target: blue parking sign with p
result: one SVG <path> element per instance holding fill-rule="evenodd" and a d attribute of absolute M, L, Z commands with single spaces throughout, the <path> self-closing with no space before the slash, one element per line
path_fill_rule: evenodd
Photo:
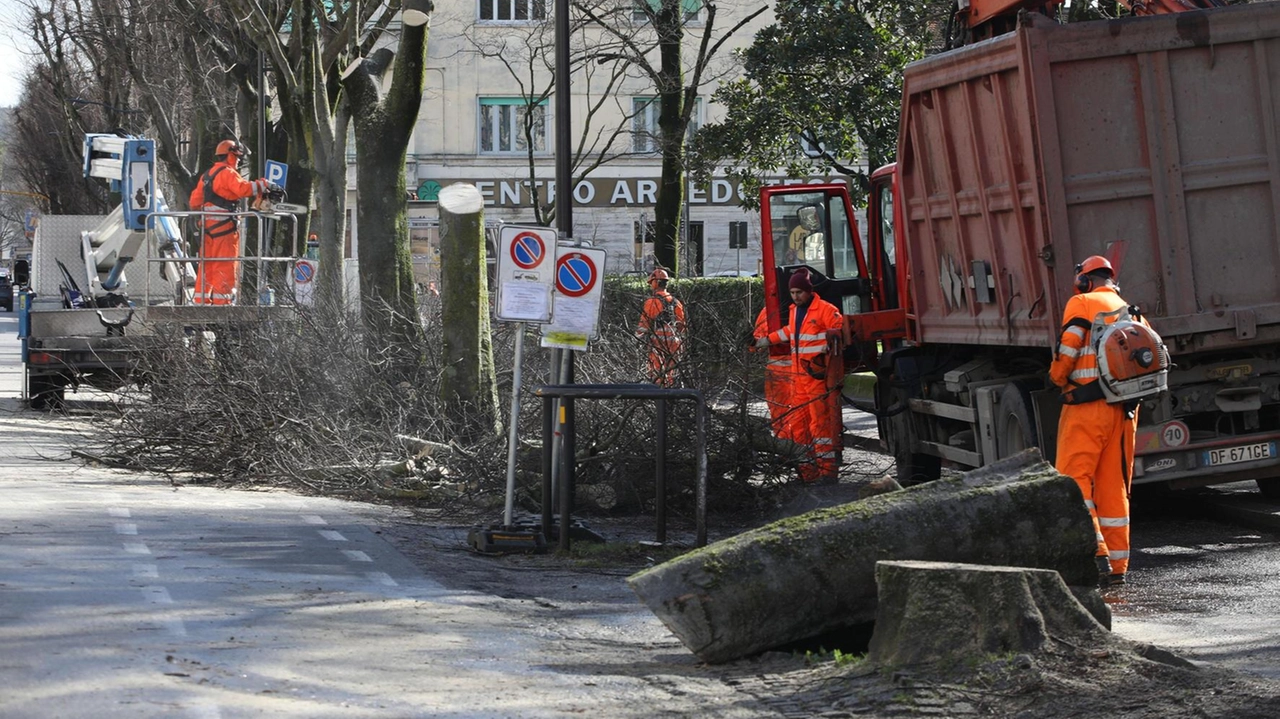
<path fill-rule="evenodd" d="M 288 170 L 288 165 L 277 161 L 268 160 L 265 164 L 265 179 L 282 187 L 286 186 Z"/>

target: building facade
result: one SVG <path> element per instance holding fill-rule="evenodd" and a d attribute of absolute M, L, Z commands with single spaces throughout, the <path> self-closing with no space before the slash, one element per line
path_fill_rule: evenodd
<path fill-rule="evenodd" d="M 552 76 L 554 49 L 550 4 L 539 0 L 439 0 L 432 18 L 424 99 L 405 165 L 412 247 L 423 283 L 439 279 L 435 200 L 440 188 L 459 182 L 475 184 L 485 198 L 485 223 L 537 223 L 533 206 L 535 191 L 544 202 L 555 197 L 556 123 Z M 648 272 L 653 266 L 652 222 L 661 165 L 655 142 L 658 108 L 652 85 L 645 75 L 604 59 L 626 51 L 615 35 L 597 28 L 578 28 L 573 32 L 570 134 L 583 167 L 598 163 L 573 189 L 573 237 L 607 249 L 607 273 Z M 681 254 L 680 275 L 754 274 L 760 271 L 760 215 L 741 208 L 741 188 L 721 176 L 706 187 L 688 186 Z M 733 50 L 748 47 L 757 31 L 773 20 L 767 11 L 730 36 L 711 63 L 693 110 L 694 128 L 723 115 L 710 97 L 722 81 L 739 76 Z M 642 9 L 600 5 L 638 46 L 651 42 L 652 30 Z M 733 0 L 718 5 L 711 33 L 713 41 L 764 4 Z M 685 49 L 689 68 L 708 25 L 705 8 L 686 0 Z M 357 202 L 353 180 L 349 207 Z M 648 61 L 658 62 L 655 50 Z"/>

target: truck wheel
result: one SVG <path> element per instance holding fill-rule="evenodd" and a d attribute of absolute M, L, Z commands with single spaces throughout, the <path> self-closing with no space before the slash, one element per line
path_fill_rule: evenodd
<path fill-rule="evenodd" d="M 1266 498 L 1272 500 L 1280 501 L 1280 478 L 1272 478 L 1268 479 L 1259 479 L 1255 480 L 1261 494 Z"/>
<path fill-rule="evenodd" d="M 56 376 L 38 375 L 29 377 L 28 382 L 29 407 L 36 410 L 54 410 L 62 407 L 65 399 L 65 386 L 61 378 Z"/>
<path fill-rule="evenodd" d="M 936 480 L 941 476 L 941 458 L 932 455 L 906 452 L 894 454 L 897 465 L 897 477 L 899 484 L 906 487 Z"/>
<path fill-rule="evenodd" d="M 1030 395 L 1031 388 L 1029 384 L 1021 381 L 1008 383 L 1002 393 L 997 409 L 995 423 L 997 459 L 1006 458 L 1028 448 L 1038 446 Z"/>

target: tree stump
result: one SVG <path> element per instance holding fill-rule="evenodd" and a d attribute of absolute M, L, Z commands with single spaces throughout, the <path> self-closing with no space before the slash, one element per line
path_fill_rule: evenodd
<path fill-rule="evenodd" d="M 881 561 L 875 567 L 880 602 L 869 650 L 869 659 L 884 665 L 954 664 L 983 654 L 1033 653 L 1042 649 L 1051 637 L 1068 641 L 1074 646 L 1110 641 L 1107 630 L 1073 595 L 1059 574 L 1054 570 L 923 561 Z"/>
<path fill-rule="evenodd" d="M 1096 587 L 1095 536 L 1092 522 L 1076 483 L 1040 459 L 1038 451 L 1033 449 L 960 477 L 941 480 L 785 519 L 708 546 L 632 576 L 627 581 L 639 597 L 686 646 L 706 662 L 722 662 L 875 620 L 877 603 L 875 563 L 882 560 L 926 560 L 1044 568 L 1058 571 L 1069 585 Z"/>
<path fill-rule="evenodd" d="M 486 246 L 484 238 L 483 197 L 475 186 L 456 182 L 442 189 L 438 196 L 442 290 L 442 360 L 443 374 L 440 384 L 440 398 L 451 410 L 455 420 L 474 428 L 484 427 L 489 431 L 497 431 L 497 388 L 491 340 L 486 272 Z"/>

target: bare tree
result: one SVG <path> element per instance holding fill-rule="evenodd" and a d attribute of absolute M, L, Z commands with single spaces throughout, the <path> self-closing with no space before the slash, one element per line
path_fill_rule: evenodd
<path fill-rule="evenodd" d="M 597 47 L 596 60 L 601 63 L 615 63 L 642 78 L 653 88 L 658 111 L 658 132 L 653 136 L 663 163 L 655 210 L 655 254 L 660 265 L 678 271 L 679 240 L 686 187 L 685 145 L 700 89 L 714 78 L 714 63 L 727 41 L 768 9 L 766 4 L 746 11 L 725 31 L 717 32 L 718 5 L 697 0 L 615 0 L 599 6 L 574 3 L 610 40 Z M 698 48 L 691 54 L 686 53 L 684 41 L 686 32 L 696 38 Z"/>
<path fill-rule="evenodd" d="M 546 21 L 501 28 L 501 32 L 490 32 L 480 23 L 472 23 L 462 34 L 469 46 L 464 52 L 498 63 L 516 84 L 526 109 L 519 118 L 521 136 L 515 144 L 523 150 L 530 190 L 529 207 L 533 210 L 535 223 L 549 226 L 555 222 L 556 201 L 545 192 L 538 177 L 539 149 L 546 146 L 546 116 L 542 109 L 550 102 L 555 90 L 555 51 L 554 22 Z M 579 130 L 573 147 L 556 149 L 571 152 L 572 187 L 559 190 L 556 197 L 571 197 L 570 190 L 596 169 L 614 160 L 634 155 L 629 145 L 631 113 L 626 113 L 617 121 L 618 96 L 627 77 L 626 66 L 611 62 L 599 63 L 599 33 L 584 13 L 572 5 L 569 31 L 571 75 L 575 90 L 585 101 L 585 112 L 573 118 Z"/>

